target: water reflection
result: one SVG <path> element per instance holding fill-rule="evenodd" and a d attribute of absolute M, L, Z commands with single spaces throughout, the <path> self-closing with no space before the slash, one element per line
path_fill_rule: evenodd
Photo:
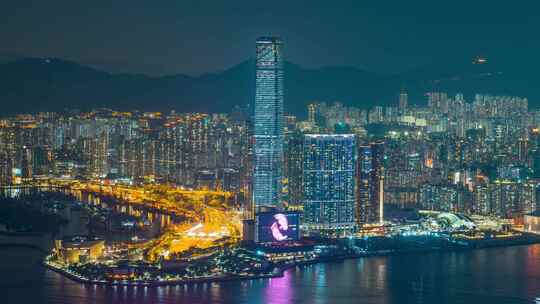
<path fill-rule="evenodd" d="M 152 288 L 146 287 L 109 287 L 78 284 L 58 274 L 39 267 L 41 253 L 19 248 L 9 250 L 0 248 L 0 286 L 3 296 L 1 303 L 46 303 L 244 303 L 248 304 L 269 303 L 281 304 L 298 303 L 336 303 L 340 304 L 365 303 L 449 303 L 453 304 L 486 303 L 537 303 L 536 298 L 540 296 L 540 245 L 535 245 L 448 253 L 410 254 L 406 255 L 368 258 L 296 268 L 285 272 L 284 277 L 280 278 L 187 285 Z"/>
<path fill-rule="evenodd" d="M 538 281 L 540 281 L 540 246 L 528 246 L 527 251 L 527 257 L 525 266 L 527 274 L 529 278 L 525 283 L 527 286 L 527 292 L 529 295 L 536 296 L 535 301 L 536 304 L 540 304 L 540 293 Z"/>
<path fill-rule="evenodd" d="M 139 239 L 147 239 L 156 237 L 163 233 L 170 226 L 184 221 L 184 217 L 137 205 L 127 204 L 113 197 L 77 190 L 58 188 L 50 188 L 30 187 L 28 188 L 5 188 L 1 189 L 3 195 L 7 195 L 12 197 L 32 195 L 38 192 L 48 193 L 53 192 L 67 194 L 66 198 L 60 198 L 63 208 L 59 208 L 57 213 L 68 220 L 68 224 L 61 226 L 58 233 L 51 237 L 48 247 L 52 247 L 52 237 L 59 238 L 66 236 L 80 234 L 90 234 L 102 237 L 109 241 L 129 240 L 135 237 Z"/>
<path fill-rule="evenodd" d="M 267 285 L 264 289 L 264 303 L 275 304 L 286 304 L 295 303 L 294 298 L 292 275 L 290 271 L 284 273 L 283 277 L 269 279 Z"/>

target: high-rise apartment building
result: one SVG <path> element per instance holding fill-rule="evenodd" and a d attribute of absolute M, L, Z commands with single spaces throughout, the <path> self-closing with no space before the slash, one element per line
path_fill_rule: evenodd
<path fill-rule="evenodd" d="M 371 144 L 359 146 L 358 151 L 357 184 L 358 182 L 357 193 L 358 200 L 356 213 L 358 226 L 360 227 L 366 224 L 382 224 L 384 213 L 384 143 L 369 143 Z"/>
<path fill-rule="evenodd" d="M 303 176 L 304 191 L 303 195 L 304 217 L 304 227 L 307 231 L 334 234 L 352 230 L 355 225 L 355 179 L 356 157 L 356 140 L 353 134 L 307 134 L 304 139 Z"/>
<path fill-rule="evenodd" d="M 404 113 L 408 106 L 408 96 L 407 91 L 403 90 L 400 92 L 399 99 L 399 110 L 402 112 L 400 113 Z"/>
<path fill-rule="evenodd" d="M 298 130 L 287 133 L 285 137 L 285 158 L 284 175 L 286 178 L 286 192 L 287 196 L 286 201 L 291 206 L 298 206 L 302 204 L 303 184 L 303 153 L 304 135 Z"/>

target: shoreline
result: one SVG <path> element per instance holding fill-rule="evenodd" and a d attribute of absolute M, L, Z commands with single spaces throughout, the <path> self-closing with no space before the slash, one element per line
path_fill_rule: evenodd
<path fill-rule="evenodd" d="M 1 243 L 0 245 L 0 249 L 7 248 L 20 248 L 31 249 L 37 251 L 46 255 L 48 252 L 45 250 L 36 245 L 29 244 L 9 243 Z"/>
<path fill-rule="evenodd" d="M 152 287 L 181 285 L 185 285 L 203 283 L 215 283 L 231 281 L 240 281 L 283 277 L 285 271 L 296 267 L 335 262 L 342 262 L 346 260 L 374 257 L 381 257 L 393 255 L 427 253 L 440 252 L 442 253 L 464 251 L 470 251 L 480 249 L 484 249 L 519 246 L 527 246 L 536 244 L 540 244 L 540 236 L 533 236 L 533 238 L 521 238 L 510 243 L 476 243 L 475 246 L 458 246 L 446 248 L 431 248 L 412 250 L 385 250 L 354 254 L 350 254 L 318 258 L 313 260 L 296 262 L 276 266 L 272 273 L 265 274 L 247 275 L 223 275 L 219 276 L 176 280 L 150 281 L 125 280 L 119 281 L 97 280 L 93 280 L 71 273 L 44 260 L 42 263 L 45 267 L 74 281 L 83 284 L 109 286 L 137 286 Z"/>

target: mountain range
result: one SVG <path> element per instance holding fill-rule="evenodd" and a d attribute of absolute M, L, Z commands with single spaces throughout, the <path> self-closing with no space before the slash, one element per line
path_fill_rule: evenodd
<path fill-rule="evenodd" d="M 229 112 L 234 105 L 252 104 L 254 98 L 255 69 L 253 60 L 247 60 L 221 72 L 192 76 L 180 74 L 159 77 L 136 74 L 110 73 L 70 61 L 53 58 L 25 58 L 0 65 L 0 101 L 3 116 L 19 113 L 34 113 L 40 111 L 60 111 L 66 109 L 87 110 L 104 107 L 120 110 L 166 111 L 175 110 L 179 112 Z M 429 91 L 445 91 L 453 94 L 460 92 L 470 99 L 476 93 L 514 95 L 528 97 L 531 105 L 536 107 L 540 102 L 540 83 L 537 76 L 538 64 L 521 60 L 473 64 L 470 59 L 463 59 L 438 62 L 410 71 L 393 75 L 382 75 L 351 67 L 328 67 L 313 69 L 304 68 L 289 62 L 285 62 L 285 111 L 305 118 L 307 104 L 314 101 L 340 101 L 347 105 L 369 108 L 374 105 L 396 104 L 400 89 L 408 90 L 410 103 L 425 103 L 424 94 Z"/>

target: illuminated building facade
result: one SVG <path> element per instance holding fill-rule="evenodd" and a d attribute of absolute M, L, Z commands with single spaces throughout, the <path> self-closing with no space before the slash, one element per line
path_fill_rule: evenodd
<path fill-rule="evenodd" d="M 317 108 L 316 104 L 309 104 L 308 107 L 308 121 L 313 125 L 315 125 L 316 121 L 316 112 Z"/>
<path fill-rule="evenodd" d="M 271 37 L 263 37 L 256 40 L 256 89 L 254 119 L 254 164 L 253 187 L 253 202 L 256 208 L 265 207 L 278 207 L 281 203 L 283 159 L 284 127 L 283 104 L 283 76 L 282 43 L 279 38 Z"/>
<path fill-rule="evenodd" d="M 303 183 L 302 179 L 303 161 L 303 150 L 304 136 L 300 131 L 297 131 L 286 134 L 285 141 L 285 158 L 284 175 L 287 181 L 286 185 L 287 203 L 291 206 L 300 206 L 302 203 Z"/>
<path fill-rule="evenodd" d="M 531 233 L 540 234 L 540 212 L 536 211 L 535 212 L 528 214 L 524 215 L 524 230 Z"/>
<path fill-rule="evenodd" d="M 404 113 L 408 106 L 408 95 L 406 91 L 404 90 L 403 89 L 400 93 L 399 98 L 399 110 L 403 113 Z"/>
<path fill-rule="evenodd" d="M 61 261 L 67 264 L 83 263 L 96 260 L 103 255 L 105 244 L 104 240 L 100 239 L 90 239 L 84 236 L 75 236 L 73 237 L 55 241 L 55 250 Z"/>
<path fill-rule="evenodd" d="M 448 185 L 444 184 L 440 185 L 430 184 L 425 184 L 420 187 L 419 192 L 419 204 L 422 209 L 429 210 L 445 211 L 450 212 L 454 212 L 460 210 L 459 205 L 459 193 L 458 188 L 454 185 Z"/>
<path fill-rule="evenodd" d="M 355 225 L 355 178 L 356 156 L 356 140 L 353 134 L 306 134 L 304 142 L 304 168 L 303 172 L 304 188 L 303 198 L 304 214 L 304 226 L 307 231 L 315 231 L 334 234 L 343 231 L 351 231 Z"/>
<path fill-rule="evenodd" d="M 360 227 L 366 224 L 382 224 L 384 216 L 383 212 L 384 202 L 384 143 L 370 143 L 372 144 L 359 146 L 358 151 L 358 162 L 357 179 L 358 183 L 357 192 L 358 202 L 356 212 L 358 226 Z"/>

